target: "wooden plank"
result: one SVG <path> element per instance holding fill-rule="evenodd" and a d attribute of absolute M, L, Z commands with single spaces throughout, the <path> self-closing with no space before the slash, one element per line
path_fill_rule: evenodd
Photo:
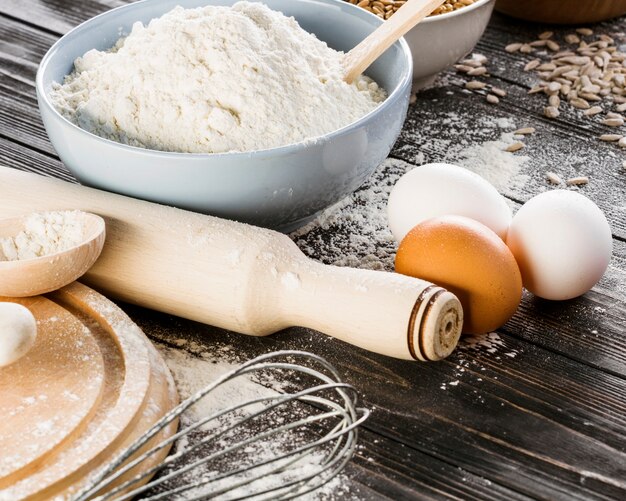
<path fill-rule="evenodd" d="M 626 245 L 623 241 L 614 240 L 614 253 L 612 263 L 604 277 L 593 290 L 578 298 L 559 302 L 543 300 L 525 292 L 522 302 L 515 316 L 504 326 L 502 330 L 530 342 L 567 356 L 582 363 L 625 377 L 626 373 L 626 307 L 624 299 L 626 290 Z"/>
<path fill-rule="evenodd" d="M 0 75 L 0 133 L 10 139 L 56 157 L 56 152 L 52 146 L 45 131 L 38 109 L 34 90 L 19 80 L 14 80 L 4 75 Z M 29 89 L 28 93 L 22 91 Z"/>
<path fill-rule="evenodd" d="M 0 4 L 0 13 L 12 18 L 18 19 L 27 23 L 35 25 L 45 30 L 59 34 L 63 34 L 82 22 L 109 9 L 122 5 L 129 2 L 122 0 L 102 0 L 98 1 L 90 0 L 77 2 L 58 0 L 29 0 L 28 8 L 24 9 L 24 3 L 20 0 L 4 0 Z"/>
<path fill-rule="evenodd" d="M 0 40 L 0 75 L 7 75 L 25 82 L 31 82 L 34 86 L 34 80 L 39 62 L 46 52 L 55 41 L 57 37 L 47 34 L 39 29 L 28 26 L 12 19 L 0 16 L 0 32 L 2 36 Z"/>
<path fill-rule="evenodd" d="M 0 40 L 0 133 L 7 137 L 23 144 L 27 144 L 39 150 L 49 154 L 55 155 L 55 151 L 49 141 L 41 120 L 38 108 L 35 87 L 35 78 L 38 65 L 40 60 L 48 49 L 55 42 L 56 37 L 43 32 L 35 28 L 24 25 L 18 21 L 0 16 L 0 31 L 7 37 Z"/>
<path fill-rule="evenodd" d="M 35 173 L 46 176 L 59 178 L 71 182 L 77 182 L 74 178 L 67 170 L 58 158 L 41 153 L 31 149 L 24 145 L 13 142 L 0 135 L 0 165 L 6 166 Z"/>
<path fill-rule="evenodd" d="M 398 445 L 396 441 L 364 429 L 359 436 L 362 446 L 357 453 L 355 460 L 346 470 L 346 475 L 349 479 L 349 492 L 357 494 L 356 499 L 379 499 L 383 497 L 390 500 L 421 498 L 440 498 L 463 500 L 524 500 L 530 498 L 480 476 L 475 475 L 463 469 L 447 463 L 415 449 L 403 448 L 402 453 L 398 454 Z M 364 491 L 363 486 L 367 486 L 370 491 Z"/>
<path fill-rule="evenodd" d="M 125 309 L 149 336 L 198 353 L 216 351 L 223 354 L 225 346 L 240 360 L 277 349 L 301 349 L 312 350 L 328 359 L 362 395 L 363 405 L 375 408 L 366 428 L 377 435 L 405 444 L 396 454 L 398 464 L 390 465 L 377 456 L 373 460 L 396 472 L 411 472 L 423 458 L 411 464 L 411 456 L 417 452 L 450 464 L 504 487 L 534 498 L 565 499 L 601 499 L 618 498 L 626 492 L 626 454 L 623 449 L 626 427 L 625 379 L 604 373 L 567 358 L 503 334 L 489 346 L 464 341 L 460 349 L 443 363 L 423 364 L 400 361 L 372 354 L 308 330 L 296 328 L 265 338 L 240 337 L 206 326 L 124 305 Z M 367 453 L 386 455 L 373 440 L 364 446 Z"/>

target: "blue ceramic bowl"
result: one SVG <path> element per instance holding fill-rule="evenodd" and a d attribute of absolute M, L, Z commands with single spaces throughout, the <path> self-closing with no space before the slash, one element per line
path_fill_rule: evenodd
<path fill-rule="evenodd" d="M 164 152 L 123 145 L 94 135 L 69 122 L 56 111 L 48 97 L 52 82 L 60 82 L 72 71 L 74 60 L 92 48 L 103 50 L 113 46 L 122 32 L 127 34 L 135 21 L 147 22 L 166 13 L 177 5 L 189 8 L 207 5 L 232 5 L 236 0 L 144 0 L 114 9 L 91 19 L 72 30 L 55 43 L 44 57 L 37 73 L 36 85 L 40 112 L 50 140 L 64 163 L 81 183 L 102 189 L 195 211 L 287 231 L 303 225 L 321 211 L 357 189 L 386 157 L 400 132 L 407 111 L 412 75 L 412 58 L 407 44 L 402 39 L 385 52 L 366 72 L 388 91 L 389 97 L 374 110 L 354 123 L 329 134 L 287 146 L 245 153 L 199 154 Z M 269 7 L 294 17 L 302 27 L 338 50 L 348 51 L 375 29 L 382 21 L 375 16 L 342 0 L 263 0 Z"/>

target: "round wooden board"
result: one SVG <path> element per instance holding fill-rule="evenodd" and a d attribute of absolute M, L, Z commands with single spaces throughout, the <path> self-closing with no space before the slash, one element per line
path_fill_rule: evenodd
<path fill-rule="evenodd" d="M 0 369 L 0 412 L 4 422 L 0 429 L 0 500 L 67 498 L 81 487 L 90 473 L 105 464 L 147 430 L 150 426 L 179 402 L 172 377 L 160 355 L 138 327 L 114 304 L 88 287 L 75 283 L 44 297 L 16 299 L 0 297 L 0 301 L 18 302 L 29 308 L 38 321 L 38 336 L 34 347 L 27 355 L 12 365 Z M 134 471 L 144 470 L 161 461 L 169 450 L 165 449 Z M 175 432 L 176 422 L 155 439 L 161 440 Z"/>

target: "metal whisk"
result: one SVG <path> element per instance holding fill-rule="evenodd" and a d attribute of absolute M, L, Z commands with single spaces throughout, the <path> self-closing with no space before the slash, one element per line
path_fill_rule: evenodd
<path fill-rule="evenodd" d="M 225 499 L 292 499 L 317 489 L 337 475 L 352 457 L 357 444 L 357 428 L 369 415 L 369 410 L 356 408 L 356 393 L 353 387 L 342 382 L 335 368 L 321 357 L 302 351 L 280 351 L 255 358 L 224 375 L 180 404 L 165 416 L 103 470 L 97 472 L 86 487 L 72 499 L 79 501 L 90 499 L 123 501 L 142 494 L 144 500 L 176 499 L 195 500 L 216 498 Z M 203 399 L 210 398 L 215 389 L 233 379 L 250 374 L 261 381 L 269 375 L 275 380 L 279 378 L 288 385 L 305 380 L 306 389 L 271 394 L 237 403 L 203 417 L 195 422 L 186 424 L 183 413 Z M 159 464 L 127 480 L 130 471 L 164 448 L 170 447 L 176 441 L 174 452 Z M 182 415 L 181 426 L 177 433 L 144 452 L 147 443 Z M 160 474 L 146 483 L 160 469 Z"/>

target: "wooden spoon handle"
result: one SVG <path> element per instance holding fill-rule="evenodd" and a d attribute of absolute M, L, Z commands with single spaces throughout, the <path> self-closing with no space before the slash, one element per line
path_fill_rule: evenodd
<path fill-rule="evenodd" d="M 344 58 L 344 65 L 345 73 L 344 80 L 348 83 L 352 83 L 356 77 L 362 73 L 386 50 L 397 40 L 442 4 L 446 0 L 409 0 L 400 9 L 360 43 L 346 54 Z"/>

